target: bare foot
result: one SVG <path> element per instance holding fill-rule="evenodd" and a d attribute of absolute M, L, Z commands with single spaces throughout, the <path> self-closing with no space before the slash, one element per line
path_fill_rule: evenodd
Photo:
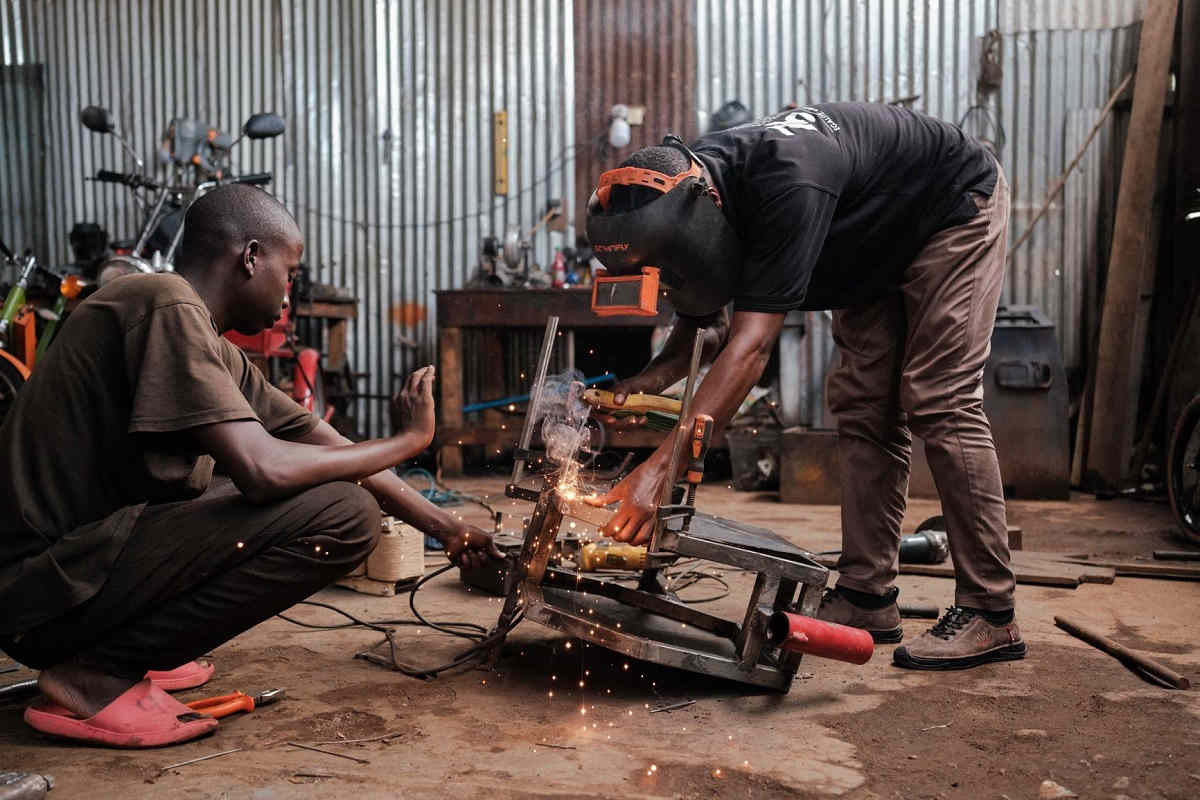
<path fill-rule="evenodd" d="M 61 664 L 42 671 L 38 679 L 38 686 L 43 695 L 55 703 L 84 718 L 93 716 L 127 690 L 139 682 L 105 674 L 85 667 L 69 664 Z"/>

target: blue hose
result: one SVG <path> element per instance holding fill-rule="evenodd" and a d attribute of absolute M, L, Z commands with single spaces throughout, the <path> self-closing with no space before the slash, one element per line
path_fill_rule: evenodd
<path fill-rule="evenodd" d="M 480 402 L 464 406 L 462 410 L 464 414 L 521 403 L 526 403 L 531 399 L 529 394 L 512 396 L 496 400 Z M 591 386 L 616 381 L 616 376 L 610 372 L 599 376 L 584 379 L 582 382 L 584 386 Z"/>

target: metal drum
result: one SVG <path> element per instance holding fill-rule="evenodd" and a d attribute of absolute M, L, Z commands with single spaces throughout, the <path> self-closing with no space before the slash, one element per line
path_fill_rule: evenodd
<path fill-rule="evenodd" d="M 1026 305 L 1000 306 L 993 334 L 991 353 L 984 372 L 984 409 L 990 421 L 998 453 L 1005 496 L 1026 499 L 1068 499 L 1070 479 L 1068 386 L 1054 325 L 1038 307 Z M 910 495 L 918 497 L 937 497 L 921 441 L 914 437 Z"/>

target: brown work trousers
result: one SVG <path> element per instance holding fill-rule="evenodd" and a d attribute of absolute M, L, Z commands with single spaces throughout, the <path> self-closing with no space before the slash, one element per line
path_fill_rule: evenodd
<path fill-rule="evenodd" d="M 871 305 L 835 311 L 832 331 L 841 359 L 828 380 L 829 404 L 838 421 L 842 503 L 843 551 L 838 563 L 839 586 L 872 594 L 885 594 L 898 574 L 898 552 L 908 486 L 912 432 L 921 438 L 942 505 L 955 569 L 957 604 L 990 611 L 1013 609 L 1015 581 L 1010 562 L 1002 481 L 990 425 L 983 409 L 983 377 L 1004 276 L 1009 202 L 1008 183 L 1000 171 L 992 197 L 974 195 L 980 213 L 965 223 L 936 233 L 904 272 L 899 291 Z"/>
<path fill-rule="evenodd" d="M 283 500 L 254 505 L 243 497 L 228 478 L 218 477 L 203 495 L 193 500 L 146 506 L 105 583 L 95 596 L 62 616 L 15 637 L 0 637 L 0 648 L 28 667 L 43 669 L 69 661 L 129 679 L 140 679 L 147 670 L 168 670 L 183 665 L 307 597 L 349 572 L 373 550 L 380 534 L 380 511 L 372 495 L 353 483 L 335 482 L 315 487 Z"/>

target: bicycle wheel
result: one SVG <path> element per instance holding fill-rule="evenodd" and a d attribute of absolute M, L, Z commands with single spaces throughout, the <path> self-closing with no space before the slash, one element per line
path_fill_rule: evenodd
<path fill-rule="evenodd" d="M 4 419 L 15 401 L 17 393 L 28 377 L 28 372 L 17 362 L 9 357 L 6 353 L 0 352 L 0 423 Z"/>
<path fill-rule="evenodd" d="M 1170 504 L 1175 517 L 1184 534 L 1192 540 L 1200 544 L 1200 396 L 1196 396 L 1184 409 L 1172 433 L 1167 460 L 1167 481 Z"/>

